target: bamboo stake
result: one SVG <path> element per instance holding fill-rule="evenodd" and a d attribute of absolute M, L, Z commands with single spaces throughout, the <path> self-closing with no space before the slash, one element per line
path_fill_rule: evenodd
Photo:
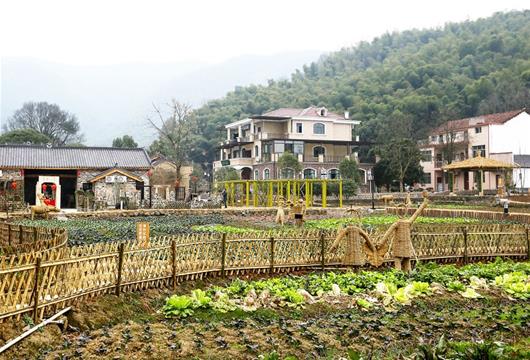
<path fill-rule="evenodd" d="M 464 264 L 467 264 L 468 262 L 468 234 L 467 229 L 464 228 L 463 231 L 464 247 L 464 251 L 463 258 Z"/>
<path fill-rule="evenodd" d="M 48 319 L 35 326 L 23 333 L 17 337 L 9 341 L 0 348 L 0 354 L 2 353 L 11 347 L 36 331 L 47 324 L 54 323 L 57 318 L 61 316 L 67 312 L 71 310 L 71 307 L 67 307 L 59 312 Z"/>
<path fill-rule="evenodd" d="M 176 264 L 176 240 L 174 239 L 172 239 L 171 248 L 171 254 L 172 254 L 171 258 L 172 264 L 172 280 L 173 290 L 177 289 L 176 288 L 177 279 Z"/>
<path fill-rule="evenodd" d="M 529 259 L 530 261 L 530 228 L 526 227 L 526 233 L 527 251 L 527 259 Z"/>
<path fill-rule="evenodd" d="M 118 268 L 117 281 L 115 291 L 116 296 L 120 296 L 120 290 L 122 279 L 123 257 L 124 259 L 124 243 L 119 244 L 118 253 Z"/>
<path fill-rule="evenodd" d="M 273 273 L 274 269 L 274 258 L 275 242 L 274 237 L 271 237 L 270 240 L 270 265 L 269 272 L 272 273 Z"/>
<path fill-rule="evenodd" d="M 225 275 L 225 269 L 226 251 L 226 233 L 224 233 L 222 234 L 221 243 L 221 276 L 224 277 Z"/>
<path fill-rule="evenodd" d="M 324 271 L 325 267 L 325 240 L 324 233 L 321 233 L 320 238 L 321 256 L 321 271 Z"/>
<path fill-rule="evenodd" d="M 34 305 L 33 306 L 33 319 L 34 323 L 38 323 L 38 314 L 39 292 L 39 285 L 40 279 L 39 279 L 41 264 L 41 259 L 39 256 L 36 260 L 35 269 L 34 285 L 33 294 Z"/>

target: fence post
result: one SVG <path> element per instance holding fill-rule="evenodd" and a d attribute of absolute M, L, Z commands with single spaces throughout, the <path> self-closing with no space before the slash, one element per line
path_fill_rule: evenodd
<path fill-rule="evenodd" d="M 176 288 L 176 281 L 177 283 L 176 276 L 176 240 L 172 238 L 171 251 L 172 271 L 172 280 L 173 290 L 177 289 Z"/>
<path fill-rule="evenodd" d="M 38 235 L 37 232 L 37 227 L 34 227 L 33 230 L 33 236 L 34 244 L 37 244 Z"/>
<path fill-rule="evenodd" d="M 11 246 L 11 225 L 8 224 L 7 229 L 8 227 L 8 245 Z"/>
<path fill-rule="evenodd" d="M 530 228 L 528 227 L 526 227 L 526 233 L 527 251 L 527 259 L 529 259 L 530 261 Z"/>
<path fill-rule="evenodd" d="M 325 267 L 325 237 L 323 232 L 321 232 L 320 237 L 321 263 L 321 270 L 324 271 Z"/>
<path fill-rule="evenodd" d="M 120 296 L 120 290 L 122 279 L 122 272 L 124 256 L 124 243 L 120 243 L 118 249 L 118 270 L 116 287 L 115 292 L 116 296 Z"/>
<path fill-rule="evenodd" d="M 224 277 L 225 275 L 225 271 L 226 251 L 226 233 L 224 233 L 222 234 L 221 243 L 221 276 Z"/>
<path fill-rule="evenodd" d="M 270 240 L 270 264 L 269 273 L 273 273 L 274 267 L 274 259 L 275 241 L 274 237 L 271 237 Z"/>
<path fill-rule="evenodd" d="M 38 313 L 39 297 L 40 283 L 39 285 L 40 279 L 41 259 L 39 256 L 36 260 L 35 269 L 34 285 L 33 294 L 33 298 L 34 302 L 33 307 L 33 320 L 34 324 L 38 324 Z"/>
<path fill-rule="evenodd" d="M 468 235 L 467 230 L 465 227 L 463 230 L 464 248 L 463 260 L 464 264 L 467 264 L 468 262 Z"/>
<path fill-rule="evenodd" d="M 19 244 L 22 244 L 23 242 L 23 226 L 21 225 L 19 225 Z"/>

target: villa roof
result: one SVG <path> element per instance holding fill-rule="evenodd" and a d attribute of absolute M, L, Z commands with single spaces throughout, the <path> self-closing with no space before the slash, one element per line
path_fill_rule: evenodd
<path fill-rule="evenodd" d="M 0 169 L 105 169 L 119 167 L 123 169 L 138 170 L 148 170 L 151 166 L 151 162 L 149 157 L 145 150 L 140 148 L 84 147 L 53 147 L 30 145 L 0 145 Z"/>
<path fill-rule="evenodd" d="M 300 108 L 281 108 L 267 112 L 261 115 L 252 118 L 279 118 L 277 119 L 286 118 L 284 119 L 293 118 L 310 118 L 319 117 L 338 120 L 348 120 L 342 115 L 326 110 L 326 115 L 324 116 L 320 115 L 320 111 L 323 107 L 316 107 L 312 106 L 304 109 Z"/>
<path fill-rule="evenodd" d="M 442 124 L 430 132 L 433 136 L 444 132 L 447 130 L 453 131 L 464 130 L 468 128 L 479 126 L 499 124 L 503 124 L 508 121 L 520 114 L 524 112 L 527 112 L 526 108 L 512 111 L 484 115 L 480 115 L 475 117 L 466 118 L 448 121 Z"/>

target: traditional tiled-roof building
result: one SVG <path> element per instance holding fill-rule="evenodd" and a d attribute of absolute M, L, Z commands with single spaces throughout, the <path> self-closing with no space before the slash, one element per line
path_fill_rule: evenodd
<path fill-rule="evenodd" d="M 76 208 L 76 195 L 81 191 L 91 191 L 94 197 L 94 201 L 102 206 L 114 207 L 122 201 L 126 201 L 137 205 L 148 196 L 148 192 L 144 192 L 144 185 L 149 185 L 149 172 L 151 168 L 150 158 L 144 149 L 134 148 L 129 149 L 101 147 L 61 147 L 17 145 L 0 145 L 0 186 L 8 182 L 15 181 L 22 194 L 22 200 L 31 205 L 38 203 L 37 195 L 41 194 L 48 198 L 59 208 Z"/>

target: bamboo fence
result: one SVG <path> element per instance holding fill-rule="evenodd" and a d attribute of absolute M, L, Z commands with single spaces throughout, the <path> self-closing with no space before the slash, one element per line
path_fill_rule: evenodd
<path fill-rule="evenodd" d="M 18 254 L 35 251 L 41 251 L 54 249 L 66 245 L 67 239 L 67 233 L 65 229 L 59 228 L 52 228 L 17 225 L 4 222 L 0 224 L 0 255 Z"/>
<path fill-rule="evenodd" d="M 429 217 L 460 217 L 477 219 L 499 221 L 507 221 L 516 222 L 524 224 L 530 224 L 530 213 L 512 212 L 505 214 L 500 211 L 477 210 L 473 209 L 454 209 L 432 208 L 427 208 L 422 211 L 422 216 Z M 403 215 L 404 209 L 396 207 L 387 207 L 386 210 L 387 214 Z M 410 208 L 406 211 L 409 215 L 415 212 L 415 208 Z"/>
<path fill-rule="evenodd" d="M 99 244 L 75 247 L 65 247 L 22 257 L 0 263 L 0 320 L 31 313 L 36 322 L 44 315 L 83 299 L 101 294 L 133 291 L 151 287 L 175 287 L 179 282 L 206 276 L 229 276 L 248 272 L 275 273 L 303 269 L 322 269 L 340 266 L 344 248 L 330 253 L 329 248 L 336 236 L 336 231 L 294 230 L 281 232 L 275 231 L 232 235 L 222 234 L 196 234 L 153 238 L 147 243 L 128 242 Z M 495 225 L 448 226 L 444 225 L 418 225 L 413 228 L 412 237 L 417 259 L 465 263 L 476 260 L 500 256 L 523 259 L 530 257 L 530 242 L 528 228 L 521 225 Z M 371 236 L 380 237 L 382 230 L 378 229 Z M 387 254 L 386 259 L 390 261 L 393 254 Z"/>

